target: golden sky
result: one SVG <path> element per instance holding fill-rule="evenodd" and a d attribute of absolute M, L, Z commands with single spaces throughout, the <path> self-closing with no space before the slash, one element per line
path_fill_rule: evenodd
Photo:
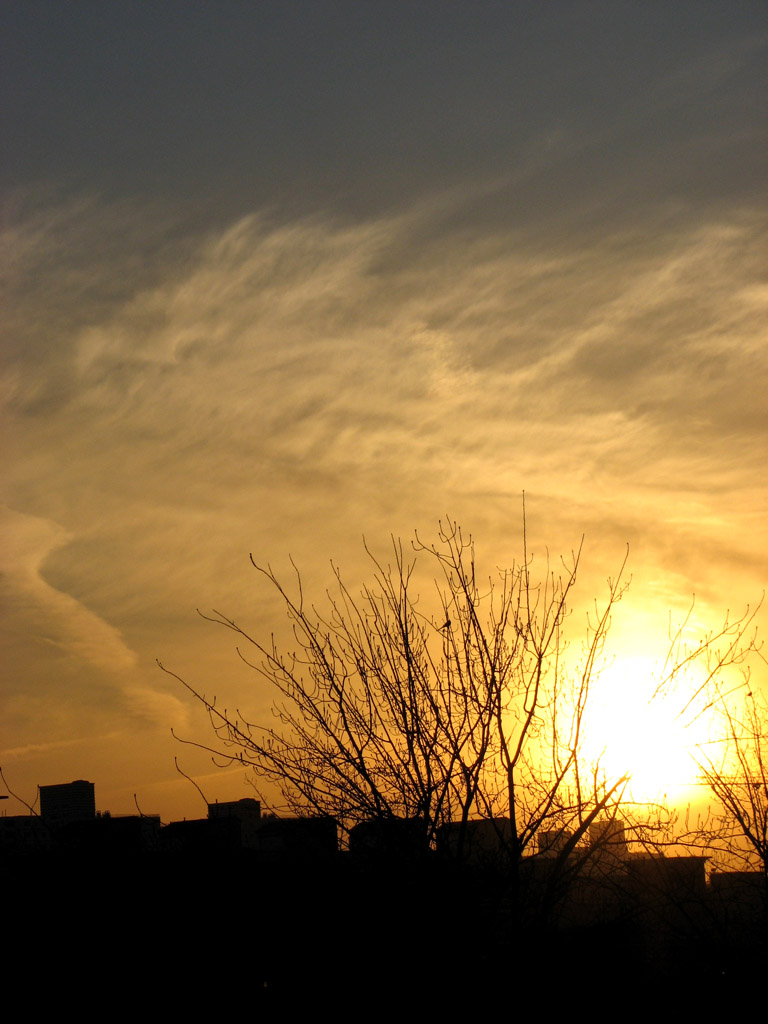
<path fill-rule="evenodd" d="M 521 554 L 521 494 L 525 491 L 531 546 L 539 561 L 585 543 L 575 615 L 581 616 L 630 548 L 631 590 L 616 613 L 616 654 L 659 649 L 696 594 L 694 629 L 706 629 L 760 599 L 768 575 L 766 497 L 766 122 L 768 18 L 762 3 L 518 3 L 52 4 L 31 1 L 3 8 L 3 284 L 2 665 L 0 762 L 15 790 L 32 800 L 37 785 L 87 778 L 95 782 L 98 808 L 162 814 L 164 820 L 202 812 L 199 796 L 174 770 L 176 756 L 213 800 L 249 795 L 240 773 L 223 773 L 170 735 L 206 737 L 200 713 L 154 662 L 158 658 L 202 689 L 263 716 L 268 698 L 238 663 L 230 636 L 200 621 L 194 609 L 218 608 L 262 635 L 282 628 L 280 609 L 248 563 L 249 554 L 287 574 L 291 554 L 318 598 L 331 580 L 331 558 L 352 586 L 370 576 L 361 541 L 384 553 L 390 534 L 429 536 L 446 514 L 471 530 L 485 565 L 509 564 Z"/>

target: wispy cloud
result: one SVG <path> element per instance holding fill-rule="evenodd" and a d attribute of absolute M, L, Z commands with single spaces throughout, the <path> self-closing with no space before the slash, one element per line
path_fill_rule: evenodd
<path fill-rule="evenodd" d="M 759 475 L 766 429 L 760 382 L 767 368 L 763 337 L 767 295 L 760 273 L 767 218 L 741 207 L 692 223 L 660 208 L 642 229 L 621 225 L 587 239 L 462 224 L 456 194 L 395 216 L 354 223 L 320 216 L 285 222 L 257 213 L 154 254 L 148 265 L 124 255 L 113 265 L 103 259 L 126 224 L 125 211 L 94 202 L 22 219 L 11 229 L 28 279 L 45 282 L 39 314 L 26 324 L 33 292 L 18 291 L 15 319 L 35 342 L 10 348 L 5 394 L 9 457 L 4 481 L 7 589 L 16 626 L 56 649 L 72 680 L 83 663 L 101 675 L 102 705 L 142 729 L 189 723 L 183 703 L 151 662 L 191 659 L 203 680 L 220 672 L 193 607 L 213 603 L 236 613 L 243 606 L 249 549 L 263 562 L 294 552 L 315 580 L 325 580 L 328 556 L 360 568 L 360 533 L 376 538 L 429 525 L 446 512 L 461 517 L 502 560 L 515 551 L 521 490 L 527 490 L 533 535 L 567 551 L 584 531 L 615 565 L 629 539 L 652 599 L 686 602 L 694 589 L 716 604 L 730 579 L 751 592 L 766 571 Z M 87 673 L 70 694 L 45 687 L 49 710 L 96 683 Z M 257 628 L 272 629 L 258 598 L 247 598 Z M 153 251 L 153 230 L 144 238 L 133 222 L 135 246 Z M 14 715 L 16 724 L 36 719 L 32 704 Z"/>
<path fill-rule="evenodd" d="M 356 475 L 434 483 L 454 475 L 482 489 L 499 480 L 499 461 L 518 466 L 517 479 L 558 479 L 566 491 L 592 473 L 631 486 L 641 459 L 646 480 L 665 475 L 672 459 L 679 484 L 717 489 L 722 472 L 737 463 L 752 472 L 765 435 L 759 382 L 766 364 L 761 335 L 767 297 L 759 278 L 766 219 L 749 210 L 689 228 L 660 220 L 643 232 L 617 233 L 587 246 L 501 234 L 429 233 L 419 210 L 409 216 L 349 226 L 318 219 L 282 224 L 252 215 L 202 242 L 194 252 L 104 308 L 102 316 L 58 339 L 56 370 L 22 358 L 12 369 L 20 395 L 40 393 L 39 380 L 63 372 L 70 392 L 54 414 L 15 420 L 18 444 L 58 492 L 57 503 L 98 491 L 100 511 L 128 523 L 170 507 L 238 509 L 258 494 L 305 482 L 336 488 Z M 34 489 L 16 473 L 23 500 Z M 71 523 L 72 504 L 61 519 Z"/>
<path fill-rule="evenodd" d="M 2 563 L 3 590 L 9 617 L 16 621 L 17 627 L 33 633 L 44 643 L 67 652 L 70 656 L 111 672 L 134 668 L 137 656 L 126 644 L 120 632 L 69 594 L 61 592 L 47 582 L 42 573 L 43 563 L 53 551 L 66 545 L 73 537 L 53 522 L 22 514 L 7 508 L 0 508 L 0 523 L 5 541 Z"/>

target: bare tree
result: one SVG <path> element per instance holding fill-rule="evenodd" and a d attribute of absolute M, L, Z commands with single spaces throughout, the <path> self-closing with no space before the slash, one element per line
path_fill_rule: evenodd
<path fill-rule="evenodd" d="M 682 844 L 707 849 L 730 868 L 761 869 L 768 898 L 768 704 L 760 689 L 761 681 L 751 679 L 754 660 L 766 661 L 755 623 L 763 601 L 734 620 L 727 616 L 721 629 L 704 636 L 696 646 L 686 647 L 683 638 L 694 608 L 670 637 L 669 654 L 654 695 L 679 696 L 679 717 L 692 726 L 703 716 L 708 716 L 708 740 L 698 744 L 694 755 L 701 780 L 717 800 L 717 807 L 693 823 L 688 819 L 676 840 Z M 696 666 L 699 672 L 687 675 L 687 668 Z"/>
<path fill-rule="evenodd" d="M 748 688 L 728 695 L 717 694 L 716 707 L 722 732 L 706 745 L 699 748 L 698 762 L 702 777 L 717 800 L 718 807 L 701 827 L 704 837 L 714 850 L 725 853 L 728 866 L 761 870 L 765 885 L 765 894 L 768 901 L 768 704 L 765 698 Z"/>
<path fill-rule="evenodd" d="M 331 815 L 345 834 L 359 822 L 409 819 L 419 823 L 424 849 L 435 847 L 442 828 L 449 827 L 459 855 L 476 817 L 496 822 L 507 864 L 512 903 L 517 903 L 523 857 L 536 851 L 548 856 L 552 879 L 575 860 L 593 823 L 617 815 L 630 776 L 609 777 L 582 757 L 582 734 L 592 685 L 599 672 L 613 609 L 625 592 L 624 563 L 587 622 L 575 665 L 566 664 L 565 626 L 582 548 L 535 580 L 523 525 L 523 561 L 481 582 L 476 575 L 474 544 L 455 523 L 440 526 L 436 542 L 425 544 L 417 536 L 408 555 L 401 542 L 393 539 L 392 560 L 387 565 L 370 554 L 374 580 L 357 595 L 350 592 L 337 569 L 324 613 L 306 601 L 298 571 L 291 593 L 269 568 L 252 563 L 278 593 L 291 622 L 295 644 L 289 652 L 253 637 L 232 618 L 215 611 L 205 618 L 237 634 L 239 656 L 265 680 L 274 695 L 272 724 L 254 724 L 238 711 L 232 713 L 176 675 L 207 710 L 220 745 L 211 751 L 253 768 L 257 777 L 275 785 L 293 813 Z M 437 589 L 430 615 L 420 603 L 415 574 L 417 561 L 428 564 Z M 665 667 L 667 686 L 696 651 Z"/>

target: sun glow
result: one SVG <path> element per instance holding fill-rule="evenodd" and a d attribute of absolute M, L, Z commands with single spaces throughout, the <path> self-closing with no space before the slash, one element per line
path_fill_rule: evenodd
<path fill-rule="evenodd" d="M 680 715 L 681 703 L 679 696 L 654 696 L 658 679 L 653 662 L 641 656 L 621 658 L 603 670 L 592 691 L 585 721 L 582 754 L 590 764 L 599 763 L 601 771 L 611 780 L 626 774 L 630 776 L 629 794 L 632 799 L 645 802 L 676 796 L 695 784 L 698 771 L 693 755 L 698 745 L 707 739 L 707 722 L 705 714 L 692 721 L 689 715 Z"/>

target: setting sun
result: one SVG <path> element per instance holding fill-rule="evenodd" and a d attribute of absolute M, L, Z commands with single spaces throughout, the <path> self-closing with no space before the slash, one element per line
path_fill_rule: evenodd
<path fill-rule="evenodd" d="M 697 745 L 707 738 L 706 716 L 701 716 L 694 721 L 680 714 L 680 702 L 669 697 L 653 696 L 657 683 L 656 667 L 651 660 L 640 656 L 621 658 L 604 670 L 596 684 L 587 714 L 583 748 L 590 763 L 599 762 L 607 777 L 619 777 L 625 773 L 630 775 L 630 794 L 635 800 L 647 801 L 677 794 L 696 783 L 697 769 L 693 754 Z"/>

